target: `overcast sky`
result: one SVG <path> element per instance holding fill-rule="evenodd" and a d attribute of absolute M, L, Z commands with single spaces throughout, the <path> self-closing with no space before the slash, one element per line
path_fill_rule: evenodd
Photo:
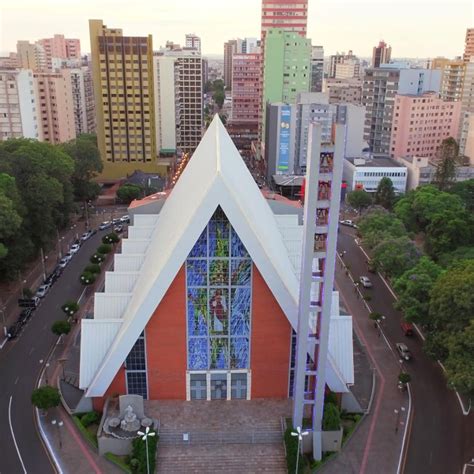
<path fill-rule="evenodd" d="M 17 39 L 34 40 L 60 33 L 81 40 L 81 50 L 89 53 L 88 18 L 102 19 L 107 26 L 122 28 L 125 35 L 141 35 L 152 34 L 155 49 L 169 40 L 183 44 L 185 33 L 194 32 L 202 38 L 204 54 L 223 54 L 223 41 L 236 37 L 259 37 L 261 0 L 30 0 L 0 0 L 0 51 L 15 51 Z M 392 57 L 433 57 L 439 55 L 450 57 L 462 54 L 466 27 L 473 26 L 473 0 L 309 0 L 308 35 L 314 44 L 323 44 L 326 55 L 351 49 L 359 56 L 371 56 L 372 47 L 382 38 L 392 46 Z"/>

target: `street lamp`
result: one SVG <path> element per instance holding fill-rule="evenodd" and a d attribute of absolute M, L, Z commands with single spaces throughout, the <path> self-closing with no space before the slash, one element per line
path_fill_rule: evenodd
<path fill-rule="evenodd" d="M 61 432 L 61 428 L 63 425 L 64 424 L 63 421 L 58 421 L 54 419 L 51 422 L 53 426 L 57 426 L 58 430 L 59 445 L 62 450 L 62 443 Z"/>
<path fill-rule="evenodd" d="M 44 253 L 43 248 L 40 248 L 42 265 L 43 277 L 43 282 L 47 281 L 46 280 L 46 269 L 45 260 L 49 259 L 48 258 L 48 256 L 45 256 Z"/>
<path fill-rule="evenodd" d="M 400 410 L 396 409 L 394 409 L 394 412 L 396 416 L 395 432 L 397 434 L 400 421 L 401 412 L 403 412 L 405 411 L 405 407 L 401 407 Z"/>
<path fill-rule="evenodd" d="M 148 437 L 154 437 L 156 433 L 152 431 L 150 431 L 150 429 L 147 425 L 145 432 L 145 433 L 138 431 L 138 435 L 142 437 L 142 438 L 146 443 L 146 447 L 147 467 L 147 474 L 150 474 L 149 460 L 148 443 Z"/>
<path fill-rule="evenodd" d="M 302 432 L 301 427 L 297 426 L 296 431 L 297 432 L 291 432 L 292 437 L 293 436 L 297 436 L 298 438 L 297 458 L 296 463 L 296 468 L 295 473 L 297 474 L 298 472 L 299 464 L 300 444 L 303 440 L 303 436 L 305 436 L 309 433 L 307 431 L 303 431 Z"/>

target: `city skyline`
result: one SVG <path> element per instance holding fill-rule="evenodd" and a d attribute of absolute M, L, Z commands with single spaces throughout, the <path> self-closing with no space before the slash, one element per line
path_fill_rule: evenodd
<path fill-rule="evenodd" d="M 113 25 L 124 30 L 125 35 L 153 35 L 153 46 L 156 50 L 168 40 L 184 44 L 186 33 L 195 33 L 202 38 L 203 55 L 223 55 L 223 42 L 235 37 L 260 37 L 260 0 L 242 0 L 235 4 L 224 4 L 216 0 L 208 0 L 204 3 L 186 0 L 157 7 L 149 1 L 143 1 L 140 8 L 122 0 L 114 2 L 107 0 L 100 2 L 70 0 L 67 6 L 58 0 L 46 0 L 40 4 L 31 0 L 21 0 L 0 10 L 0 52 L 16 51 L 16 40 L 34 40 L 52 36 L 55 32 L 80 39 L 82 52 L 90 52 L 88 29 L 88 19 L 102 19 L 106 25 Z M 324 45 L 326 56 L 336 52 L 352 50 L 359 56 L 370 57 L 374 46 L 382 39 L 392 46 L 393 57 L 434 57 L 440 55 L 450 57 L 462 55 L 466 28 L 473 24 L 473 6 L 470 0 L 446 0 L 434 2 L 427 0 L 353 0 L 349 2 L 341 0 L 309 0 L 308 37 L 312 39 L 312 43 Z"/>

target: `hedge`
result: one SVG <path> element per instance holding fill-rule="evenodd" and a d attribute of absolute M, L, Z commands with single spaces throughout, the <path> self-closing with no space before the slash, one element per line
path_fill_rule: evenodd
<path fill-rule="evenodd" d="M 111 233 L 106 235 L 102 238 L 102 240 L 103 244 L 107 244 L 118 243 L 120 239 L 118 235 L 114 232 Z"/>
<path fill-rule="evenodd" d="M 112 246 L 109 244 L 102 244 L 97 248 L 97 252 L 101 254 L 107 254 L 111 252 L 112 250 Z"/>
<path fill-rule="evenodd" d="M 298 437 L 291 434 L 294 430 L 290 427 L 285 431 L 284 438 L 285 443 L 286 447 L 286 455 L 287 469 L 290 474 L 296 472 L 296 465 L 298 446 Z M 300 453 L 298 469 L 298 473 L 304 473 L 306 466 L 307 462 L 305 457 Z"/>
<path fill-rule="evenodd" d="M 322 429 L 325 431 L 335 431 L 340 429 L 340 413 L 338 408 L 335 404 L 331 403 L 325 403 L 322 424 Z"/>
<path fill-rule="evenodd" d="M 105 257 L 103 254 L 99 253 L 96 253 L 90 257 L 90 262 L 93 264 L 98 264 L 102 263 L 105 259 Z"/>
<path fill-rule="evenodd" d="M 129 457 L 129 463 L 132 473 L 143 474 L 147 474 L 146 442 L 140 437 L 133 440 L 132 445 L 132 451 Z M 148 437 L 148 455 L 150 472 L 155 472 L 156 456 L 157 445 L 159 436 L 155 431 L 155 436 Z"/>
<path fill-rule="evenodd" d="M 72 419 L 76 426 L 85 438 L 88 443 L 94 448 L 98 449 L 98 444 L 97 437 L 92 435 L 82 423 L 79 417 L 73 414 Z"/>
<path fill-rule="evenodd" d="M 85 285 L 89 285 L 95 282 L 96 279 L 96 275 L 92 273 L 85 272 L 81 275 L 80 279 L 81 283 Z"/>
<path fill-rule="evenodd" d="M 80 419 L 83 426 L 87 428 L 90 424 L 97 423 L 100 419 L 100 414 L 94 411 L 90 411 L 92 412 L 88 412 L 81 417 Z"/>
<path fill-rule="evenodd" d="M 99 274 L 101 271 L 100 265 L 96 263 L 95 264 L 91 264 L 85 267 L 84 272 L 84 273 Z"/>

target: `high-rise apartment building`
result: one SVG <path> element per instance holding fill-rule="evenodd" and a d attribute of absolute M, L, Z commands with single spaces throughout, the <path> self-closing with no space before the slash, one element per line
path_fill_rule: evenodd
<path fill-rule="evenodd" d="M 83 133 L 95 133 L 96 129 L 96 117 L 93 91 L 92 74 L 90 68 L 86 66 L 79 68 L 69 69 L 71 80 L 75 127 L 76 129 L 76 135 Z"/>
<path fill-rule="evenodd" d="M 41 71 L 47 69 L 47 64 L 46 55 L 44 49 L 41 45 L 37 44 L 33 44 L 28 41 L 23 40 L 19 40 L 17 43 L 17 54 L 18 66 L 23 69 L 30 69 L 34 71 Z"/>
<path fill-rule="evenodd" d="M 395 94 L 404 94 L 419 95 L 429 91 L 439 93 L 441 78 L 441 71 L 428 69 L 409 69 L 405 63 L 386 65 L 381 68 L 366 69 L 363 86 L 362 102 L 366 109 L 364 136 L 374 154 L 379 155 L 390 155 L 392 122 L 394 116 Z"/>
<path fill-rule="evenodd" d="M 231 122 L 242 122 L 258 124 L 260 96 L 261 93 L 260 88 L 261 57 L 260 53 L 247 54 L 234 54 L 233 58 L 232 91 L 232 105 Z"/>
<path fill-rule="evenodd" d="M 188 48 L 195 49 L 199 52 L 201 52 L 201 38 L 194 33 L 190 33 L 185 35 L 185 47 Z"/>
<path fill-rule="evenodd" d="M 461 118 L 461 123 L 458 135 L 459 140 L 460 154 L 465 154 L 466 144 L 469 134 L 472 135 L 472 125 L 474 121 L 474 55 L 470 61 L 466 63 L 463 87 L 462 95 Z"/>
<path fill-rule="evenodd" d="M 315 45 L 317 46 L 312 46 L 311 59 L 311 92 L 322 92 L 323 87 L 324 71 L 324 50 L 323 46 L 319 46 Z"/>
<path fill-rule="evenodd" d="M 277 102 L 292 103 L 296 100 L 298 94 L 302 92 L 309 92 L 311 83 L 311 40 L 304 37 L 294 32 L 288 32 L 281 29 L 269 29 L 266 33 L 264 46 L 263 75 L 263 89 L 262 93 L 264 108 L 269 103 Z M 262 117 L 261 138 L 263 142 L 265 135 L 265 117 Z"/>
<path fill-rule="evenodd" d="M 342 103 L 358 105 L 362 105 L 362 80 L 353 78 L 355 79 L 328 79 L 325 85 L 326 87 L 326 91 L 329 95 L 329 103 Z"/>
<path fill-rule="evenodd" d="M 101 20 L 90 20 L 91 57 L 96 111 L 98 144 L 104 166 L 101 178 L 110 179 L 121 178 L 134 171 L 157 172 L 155 140 L 155 122 L 154 105 L 152 40 L 151 35 L 144 37 L 123 36 L 121 29 L 107 28 Z"/>
<path fill-rule="evenodd" d="M 338 52 L 334 55 L 330 55 L 329 66 L 329 71 L 328 78 L 336 78 L 344 79 L 352 77 L 359 77 L 360 73 L 360 61 L 358 57 L 353 54 L 351 49 L 347 54 L 344 52 L 340 53 Z M 342 65 L 347 65 L 344 69 L 344 67 L 341 68 Z M 339 68 L 339 78 L 338 75 L 338 66 Z"/>
<path fill-rule="evenodd" d="M 282 1 L 270 0 L 262 0 L 261 25 L 262 41 L 267 31 L 273 28 L 280 28 L 286 31 L 297 33 L 305 38 L 307 30 L 308 6 L 308 0 L 286 0 Z"/>
<path fill-rule="evenodd" d="M 38 104 L 32 71 L 23 69 L 22 70 L 0 69 L 0 141 L 12 138 L 18 138 L 22 137 L 36 139 L 42 139 L 41 128 L 38 119 Z"/>
<path fill-rule="evenodd" d="M 439 69 L 442 73 L 440 93 L 441 100 L 450 101 L 458 101 L 462 100 L 462 96 L 466 66 L 465 62 L 459 58 L 452 60 L 446 58 L 438 57 L 431 61 L 431 69 Z"/>
<path fill-rule="evenodd" d="M 242 53 L 242 39 L 233 39 L 224 43 L 224 84 L 226 88 L 231 89 L 232 87 L 232 69 L 233 55 Z"/>
<path fill-rule="evenodd" d="M 256 38 L 251 37 L 247 37 L 243 40 L 242 45 L 242 49 L 241 53 L 246 54 L 256 53 L 260 51 L 260 40 Z"/>
<path fill-rule="evenodd" d="M 395 95 L 393 125 L 392 123 L 390 156 L 396 158 L 406 156 L 428 157 L 434 160 L 438 148 L 444 139 L 457 136 L 460 122 L 461 102 L 445 101 L 439 98 L 436 93 L 427 92 L 421 95 L 403 95 L 399 94 Z"/>
<path fill-rule="evenodd" d="M 81 59 L 80 39 L 74 39 L 66 38 L 61 34 L 56 34 L 51 38 L 39 39 L 37 42 L 44 50 L 46 58 L 46 64 L 48 69 L 52 69 L 53 58 L 70 59 Z"/>
<path fill-rule="evenodd" d="M 464 52 L 463 59 L 465 62 L 469 62 L 472 57 L 474 57 L 474 28 L 468 28 L 466 31 L 465 44 L 465 48 Z"/>
<path fill-rule="evenodd" d="M 38 112 L 42 133 L 42 139 L 50 143 L 55 144 L 66 142 L 76 138 L 76 130 L 74 118 L 74 108 L 72 92 L 72 84 L 69 70 L 66 69 L 56 73 L 52 72 L 40 72 L 34 73 L 34 82 L 37 90 L 38 104 Z"/>
<path fill-rule="evenodd" d="M 18 62 L 18 56 L 16 52 L 11 52 L 7 55 L 9 56 L 4 56 L 0 57 L 0 69 L 14 69 L 20 67 L 20 66 Z"/>
<path fill-rule="evenodd" d="M 181 48 L 175 47 L 171 49 L 167 48 L 155 53 L 153 59 L 154 77 L 156 137 L 157 149 L 160 155 L 174 154 L 178 151 L 193 153 L 201 139 L 203 128 L 203 97 L 202 64 L 201 54 L 195 49 Z"/>
<path fill-rule="evenodd" d="M 390 63 L 391 57 L 392 48 L 386 44 L 382 39 L 377 46 L 373 47 L 372 62 L 372 68 L 379 68 L 382 64 L 386 64 Z"/>

